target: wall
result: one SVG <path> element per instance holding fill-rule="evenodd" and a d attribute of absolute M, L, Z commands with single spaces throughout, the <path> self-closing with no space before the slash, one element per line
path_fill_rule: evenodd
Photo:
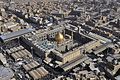
<path fill-rule="evenodd" d="M 79 48 L 78 50 L 72 51 L 68 53 L 71 53 L 63 57 L 63 63 L 65 63 L 75 59 L 76 58 L 81 55 Z"/>

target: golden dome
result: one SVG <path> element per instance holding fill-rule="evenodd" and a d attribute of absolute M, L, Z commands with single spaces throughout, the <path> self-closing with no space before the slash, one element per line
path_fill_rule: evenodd
<path fill-rule="evenodd" d="M 64 41 L 64 36 L 59 32 L 58 32 L 55 37 L 55 41 L 56 39 L 57 43 L 62 43 L 60 42 Z"/>

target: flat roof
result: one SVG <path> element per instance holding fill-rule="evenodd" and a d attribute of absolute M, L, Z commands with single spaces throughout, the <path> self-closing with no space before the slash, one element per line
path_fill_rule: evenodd
<path fill-rule="evenodd" d="M 106 43 L 100 46 L 93 51 L 93 53 L 97 54 L 101 52 L 110 47 L 113 47 L 113 44 L 109 42 L 107 43 Z"/>
<path fill-rule="evenodd" d="M 9 41 L 7 40 L 15 39 L 15 38 L 25 34 L 29 33 L 33 31 L 35 31 L 35 29 L 29 28 L 25 29 L 24 29 L 10 33 L 1 35 L 0 38 L 2 42 Z"/>

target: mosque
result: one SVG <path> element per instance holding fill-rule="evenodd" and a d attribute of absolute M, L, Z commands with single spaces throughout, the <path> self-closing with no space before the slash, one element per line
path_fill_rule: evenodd
<path fill-rule="evenodd" d="M 63 66 L 65 64 L 77 59 L 78 60 L 83 58 L 84 56 L 84 54 L 82 53 L 88 52 L 101 45 L 100 41 L 87 36 L 87 35 L 80 34 L 78 30 L 78 32 L 66 27 L 68 25 L 66 24 L 60 24 L 62 25 L 47 27 L 49 28 L 45 31 L 46 30 L 39 30 L 35 32 L 31 36 L 31 33 L 24 36 L 24 38 L 22 38 L 22 41 L 27 45 L 33 49 L 34 53 L 38 55 L 39 57 L 43 58 L 46 63 L 51 64 L 53 63 L 53 65 L 56 64 L 58 66 Z"/>

